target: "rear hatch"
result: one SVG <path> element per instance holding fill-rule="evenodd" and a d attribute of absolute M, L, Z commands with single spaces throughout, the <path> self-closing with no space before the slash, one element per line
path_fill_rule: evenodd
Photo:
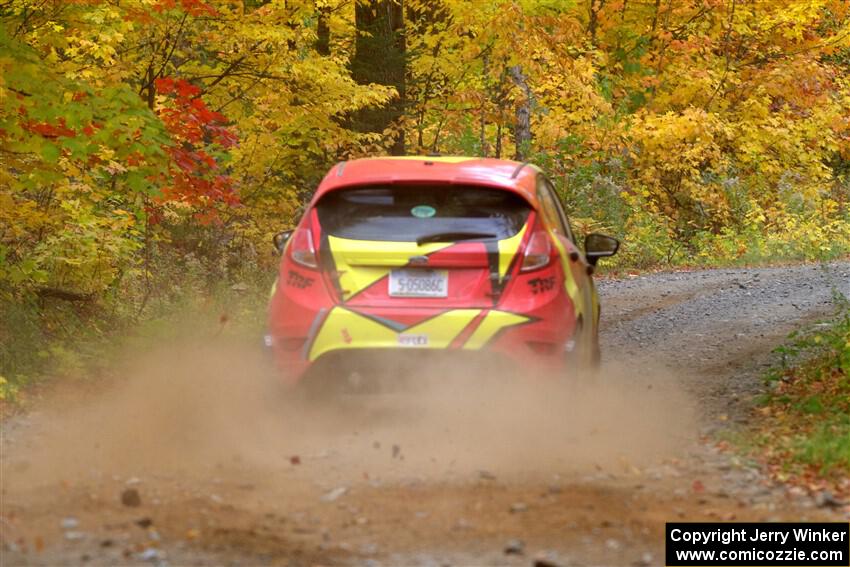
<path fill-rule="evenodd" d="M 488 307 L 494 305 L 505 287 L 526 233 L 531 208 L 521 197 L 510 191 L 470 185 L 395 185 L 362 186 L 334 191 L 320 200 L 316 207 L 322 238 L 319 252 L 326 277 L 340 299 L 353 305 L 380 306 Z"/>

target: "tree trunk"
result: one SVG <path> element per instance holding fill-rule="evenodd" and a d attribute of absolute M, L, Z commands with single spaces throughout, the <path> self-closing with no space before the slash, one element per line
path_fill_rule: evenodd
<path fill-rule="evenodd" d="M 317 53 L 324 56 L 330 56 L 330 30 L 328 22 L 329 14 L 330 11 L 328 7 L 319 7 L 317 17 L 317 38 L 315 46 Z"/>
<path fill-rule="evenodd" d="M 518 102 L 516 108 L 514 131 L 515 154 L 514 159 L 518 161 L 524 161 L 530 149 L 532 137 L 530 119 L 531 121 L 532 93 L 527 82 L 527 78 L 522 72 L 521 66 L 516 65 L 509 68 L 509 72 L 513 82 L 524 92 L 524 99 Z"/>
<path fill-rule="evenodd" d="M 597 42 L 597 31 L 599 20 L 599 12 L 602 8 L 604 6 L 605 0 L 590 0 L 589 10 L 588 31 L 589 37 L 590 35 L 591 44 L 595 46 Z"/>
<path fill-rule="evenodd" d="M 354 117 L 354 129 L 363 132 L 382 132 L 402 117 L 405 108 L 406 50 L 404 31 L 404 19 L 403 0 L 371 0 L 367 2 L 356 2 L 355 7 L 355 20 L 357 31 L 354 56 L 351 63 L 352 77 L 360 84 L 378 84 L 395 87 L 399 96 L 382 108 L 365 109 L 357 112 Z M 399 132 L 390 151 L 394 155 L 403 155 L 405 150 L 404 133 Z"/>

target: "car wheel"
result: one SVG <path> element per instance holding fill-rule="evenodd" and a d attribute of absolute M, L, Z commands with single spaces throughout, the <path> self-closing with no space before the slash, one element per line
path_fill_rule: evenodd
<path fill-rule="evenodd" d="M 601 353 L 598 338 L 598 333 L 596 329 L 586 329 L 583 318 L 579 317 L 576 326 L 576 330 L 574 334 L 576 343 L 573 352 L 568 354 L 569 364 L 576 367 L 581 374 L 593 374 L 599 367 L 601 360 Z"/>

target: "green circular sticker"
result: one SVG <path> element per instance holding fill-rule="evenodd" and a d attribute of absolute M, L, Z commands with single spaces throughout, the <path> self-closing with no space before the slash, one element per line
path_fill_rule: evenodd
<path fill-rule="evenodd" d="M 418 218 L 430 218 L 436 215 L 436 209 L 430 206 L 426 205 L 419 205 L 411 208 L 411 214 Z"/>

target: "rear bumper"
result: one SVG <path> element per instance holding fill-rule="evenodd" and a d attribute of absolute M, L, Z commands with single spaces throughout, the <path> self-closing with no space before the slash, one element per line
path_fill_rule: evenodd
<path fill-rule="evenodd" d="M 554 264 L 548 268 L 516 276 L 502 293 L 498 305 L 487 307 L 447 307 L 443 301 L 400 301 L 393 306 L 361 305 L 354 301 L 342 304 L 328 292 L 320 275 L 306 272 L 293 280 L 281 276 L 281 285 L 276 288 L 269 303 L 268 339 L 285 381 L 298 382 L 310 367 L 322 361 L 349 358 L 359 353 L 397 351 L 399 356 L 431 361 L 448 351 L 462 355 L 477 353 L 497 353 L 502 360 L 510 360 L 528 373 L 562 369 L 567 359 L 566 354 L 576 328 L 576 313 L 559 268 Z M 542 281 L 548 282 L 546 286 L 534 285 Z"/>
<path fill-rule="evenodd" d="M 428 365 L 443 360 L 483 360 L 489 357 L 529 373 L 544 373 L 563 368 L 575 327 L 574 317 L 557 316 L 554 312 L 521 314 L 499 309 L 400 310 L 393 312 L 375 310 L 368 313 L 339 306 L 315 312 L 308 326 L 299 329 L 289 326 L 269 335 L 267 341 L 287 382 L 296 383 L 309 368 L 320 363 L 325 368 L 337 362 L 349 371 L 353 365 L 342 362 L 369 359 L 378 352 L 382 361 L 390 352 L 394 361 L 407 359 Z"/>

